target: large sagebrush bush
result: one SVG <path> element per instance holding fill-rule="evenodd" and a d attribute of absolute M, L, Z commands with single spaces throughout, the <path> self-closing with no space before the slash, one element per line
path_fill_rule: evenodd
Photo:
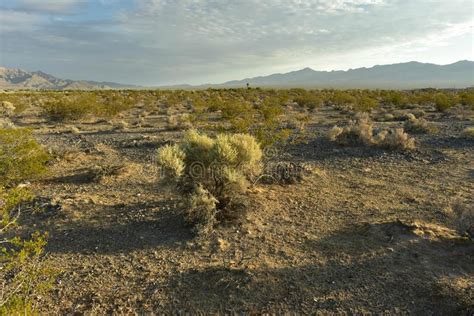
<path fill-rule="evenodd" d="M 187 209 L 187 220 L 201 232 L 209 232 L 215 222 L 232 214 L 235 205 L 241 202 L 242 195 L 246 192 L 249 182 L 261 172 L 261 166 L 262 152 L 260 146 L 253 136 L 246 134 L 220 134 L 213 138 L 199 133 L 194 130 L 186 132 L 181 143 L 173 145 L 167 145 L 159 149 L 157 155 L 157 163 L 161 167 L 164 182 L 174 187 L 180 195 L 184 196 Z"/>

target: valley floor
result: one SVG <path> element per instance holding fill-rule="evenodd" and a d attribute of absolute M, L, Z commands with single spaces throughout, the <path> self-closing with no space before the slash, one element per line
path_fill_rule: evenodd
<path fill-rule="evenodd" d="M 474 120 L 429 113 L 440 130 L 436 134 L 415 135 L 418 149 L 405 153 L 355 147 L 343 147 L 327 142 L 322 135 L 335 123 L 347 120 L 347 116 L 330 107 L 315 111 L 308 128 L 308 141 L 289 145 L 281 159 L 303 163 L 310 168 L 300 183 L 283 185 L 261 183 L 250 189 L 248 213 L 236 222 L 221 225 L 210 238 L 196 238 L 185 224 L 178 199 L 158 185 L 158 174 L 153 158 L 158 146 L 177 140 L 182 131 L 165 129 L 165 116 L 148 116 L 148 127 L 134 127 L 121 131 L 109 127 L 107 122 L 77 123 L 80 133 L 73 133 L 25 115 L 15 124 L 34 128 L 37 140 L 63 154 L 53 164 L 48 178 L 32 185 L 45 211 L 24 215 L 21 224 L 25 230 L 47 230 L 50 236 L 45 259 L 48 265 L 58 269 L 59 273 L 51 294 L 37 299 L 43 313 L 85 313 L 89 314 L 170 312 L 209 313 L 275 313 L 294 312 L 307 314 L 319 312 L 376 313 L 384 312 L 423 315 L 451 315 L 473 312 L 474 282 L 474 243 L 455 231 L 449 212 L 455 203 L 472 208 L 474 191 L 474 141 L 457 137 L 463 128 L 474 125 Z"/>

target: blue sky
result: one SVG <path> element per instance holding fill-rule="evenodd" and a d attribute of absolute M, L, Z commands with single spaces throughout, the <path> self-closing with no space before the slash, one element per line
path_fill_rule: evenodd
<path fill-rule="evenodd" d="M 218 82 L 309 67 L 319 70 L 336 70 L 416 60 L 441 64 L 446 64 L 465 59 L 473 60 L 473 22 L 474 10 L 472 1 L 458 0 L 447 1 L 435 0 L 215 0 L 2 0 L 0 7 L 0 65 L 35 70 L 41 70 L 62 78 L 110 81 L 148 85 Z"/>

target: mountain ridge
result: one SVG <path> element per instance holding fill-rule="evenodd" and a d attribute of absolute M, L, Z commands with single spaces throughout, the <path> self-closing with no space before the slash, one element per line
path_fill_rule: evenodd
<path fill-rule="evenodd" d="M 112 89 L 144 89 L 148 88 L 167 89 L 195 89 L 218 88 L 233 88 L 246 87 L 247 83 L 252 87 L 273 88 L 291 88 L 295 87 L 308 88 L 330 88 L 407 89 L 430 88 L 465 88 L 474 86 L 474 61 L 462 60 L 451 64 L 443 65 L 413 61 L 402 63 L 353 68 L 346 70 L 318 71 L 309 67 L 284 73 L 277 73 L 214 84 L 191 85 L 187 84 L 148 87 L 110 82 L 103 82 L 80 80 L 61 79 L 41 71 L 30 72 L 23 69 L 0 67 L 0 89 L 35 89 L 66 90 L 70 89 L 81 90 Z"/>
<path fill-rule="evenodd" d="M 83 80 L 60 79 L 52 75 L 39 70 L 37 71 L 29 71 L 18 68 L 9 68 L 0 66 L 0 89 L 7 90 L 11 89 L 12 90 L 24 89 L 39 90 L 43 89 L 50 90 L 87 90 L 110 89 L 122 89 L 131 88 L 129 89 L 139 88 L 139 86 L 128 84 L 124 84 L 112 82 L 102 82 Z"/>
<path fill-rule="evenodd" d="M 445 66 L 429 63 L 423 63 L 414 61 L 403 63 L 383 65 L 375 65 L 369 68 L 365 67 L 344 70 L 322 71 L 314 70 L 308 67 L 298 70 L 285 73 L 276 73 L 265 76 L 261 76 L 239 80 L 234 80 L 215 85 L 206 85 L 212 87 L 226 87 L 245 86 L 248 82 L 251 86 L 274 87 L 339 88 L 392 88 L 396 89 L 425 88 L 464 88 L 474 86 L 474 61 L 462 60 Z"/>

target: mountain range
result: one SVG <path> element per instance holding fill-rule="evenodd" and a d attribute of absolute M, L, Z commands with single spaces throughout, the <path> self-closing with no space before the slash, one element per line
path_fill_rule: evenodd
<path fill-rule="evenodd" d="M 293 87 L 316 88 L 379 88 L 394 89 L 437 88 L 464 88 L 474 86 L 474 61 L 460 61 L 455 63 L 447 65 L 440 65 L 416 62 L 412 62 L 387 65 L 379 65 L 369 68 L 362 68 L 352 69 L 345 71 L 316 71 L 310 68 L 306 68 L 296 71 L 280 74 L 274 74 L 267 76 L 257 77 L 223 83 L 222 85 L 211 85 L 214 87 L 240 87 L 245 86 L 247 82 L 254 87 L 258 86 L 265 87 Z"/>
<path fill-rule="evenodd" d="M 6 90 L 7 89 L 36 89 L 59 90 L 84 90 L 107 89 L 116 89 L 137 88 L 138 86 L 108 82 L 102 82 L 78 80 L 60 79 L 52 75 L 39 71 L 30 72 L 22 69 L 0 67 L 0 89 Z"/>
<path fill-rule="evenodd" d="M 378 65 L 368 68 L 358 68 L 345 71 L 318 71 L 308 68 L 286 73 L 282 73 L 230 81 L 218 84 L 160 86 L 153 88 L 168 89 L 194 89 L 217 88 L 231 88 L 246 87 L 247 83 L 252 87 L 267 87 L 280 88 L 291 87 L 314 88 L 365 88 L 400 89 L 433 88 L 465 88 L 474 86 L 474 62 L 466 60 L 447 65 L 439 65 L 427 63 L 411 62 L 387 65 Z M 79 90 L 102 89 L 138 89 L 146 87 L 109 82 L 79 81 L 59 79 L 53 76 L 40 71 L 30 72 L 21 69 L 0 67 L 0 89 L 47 89 L 62 90 L 75 89 Z"/>

